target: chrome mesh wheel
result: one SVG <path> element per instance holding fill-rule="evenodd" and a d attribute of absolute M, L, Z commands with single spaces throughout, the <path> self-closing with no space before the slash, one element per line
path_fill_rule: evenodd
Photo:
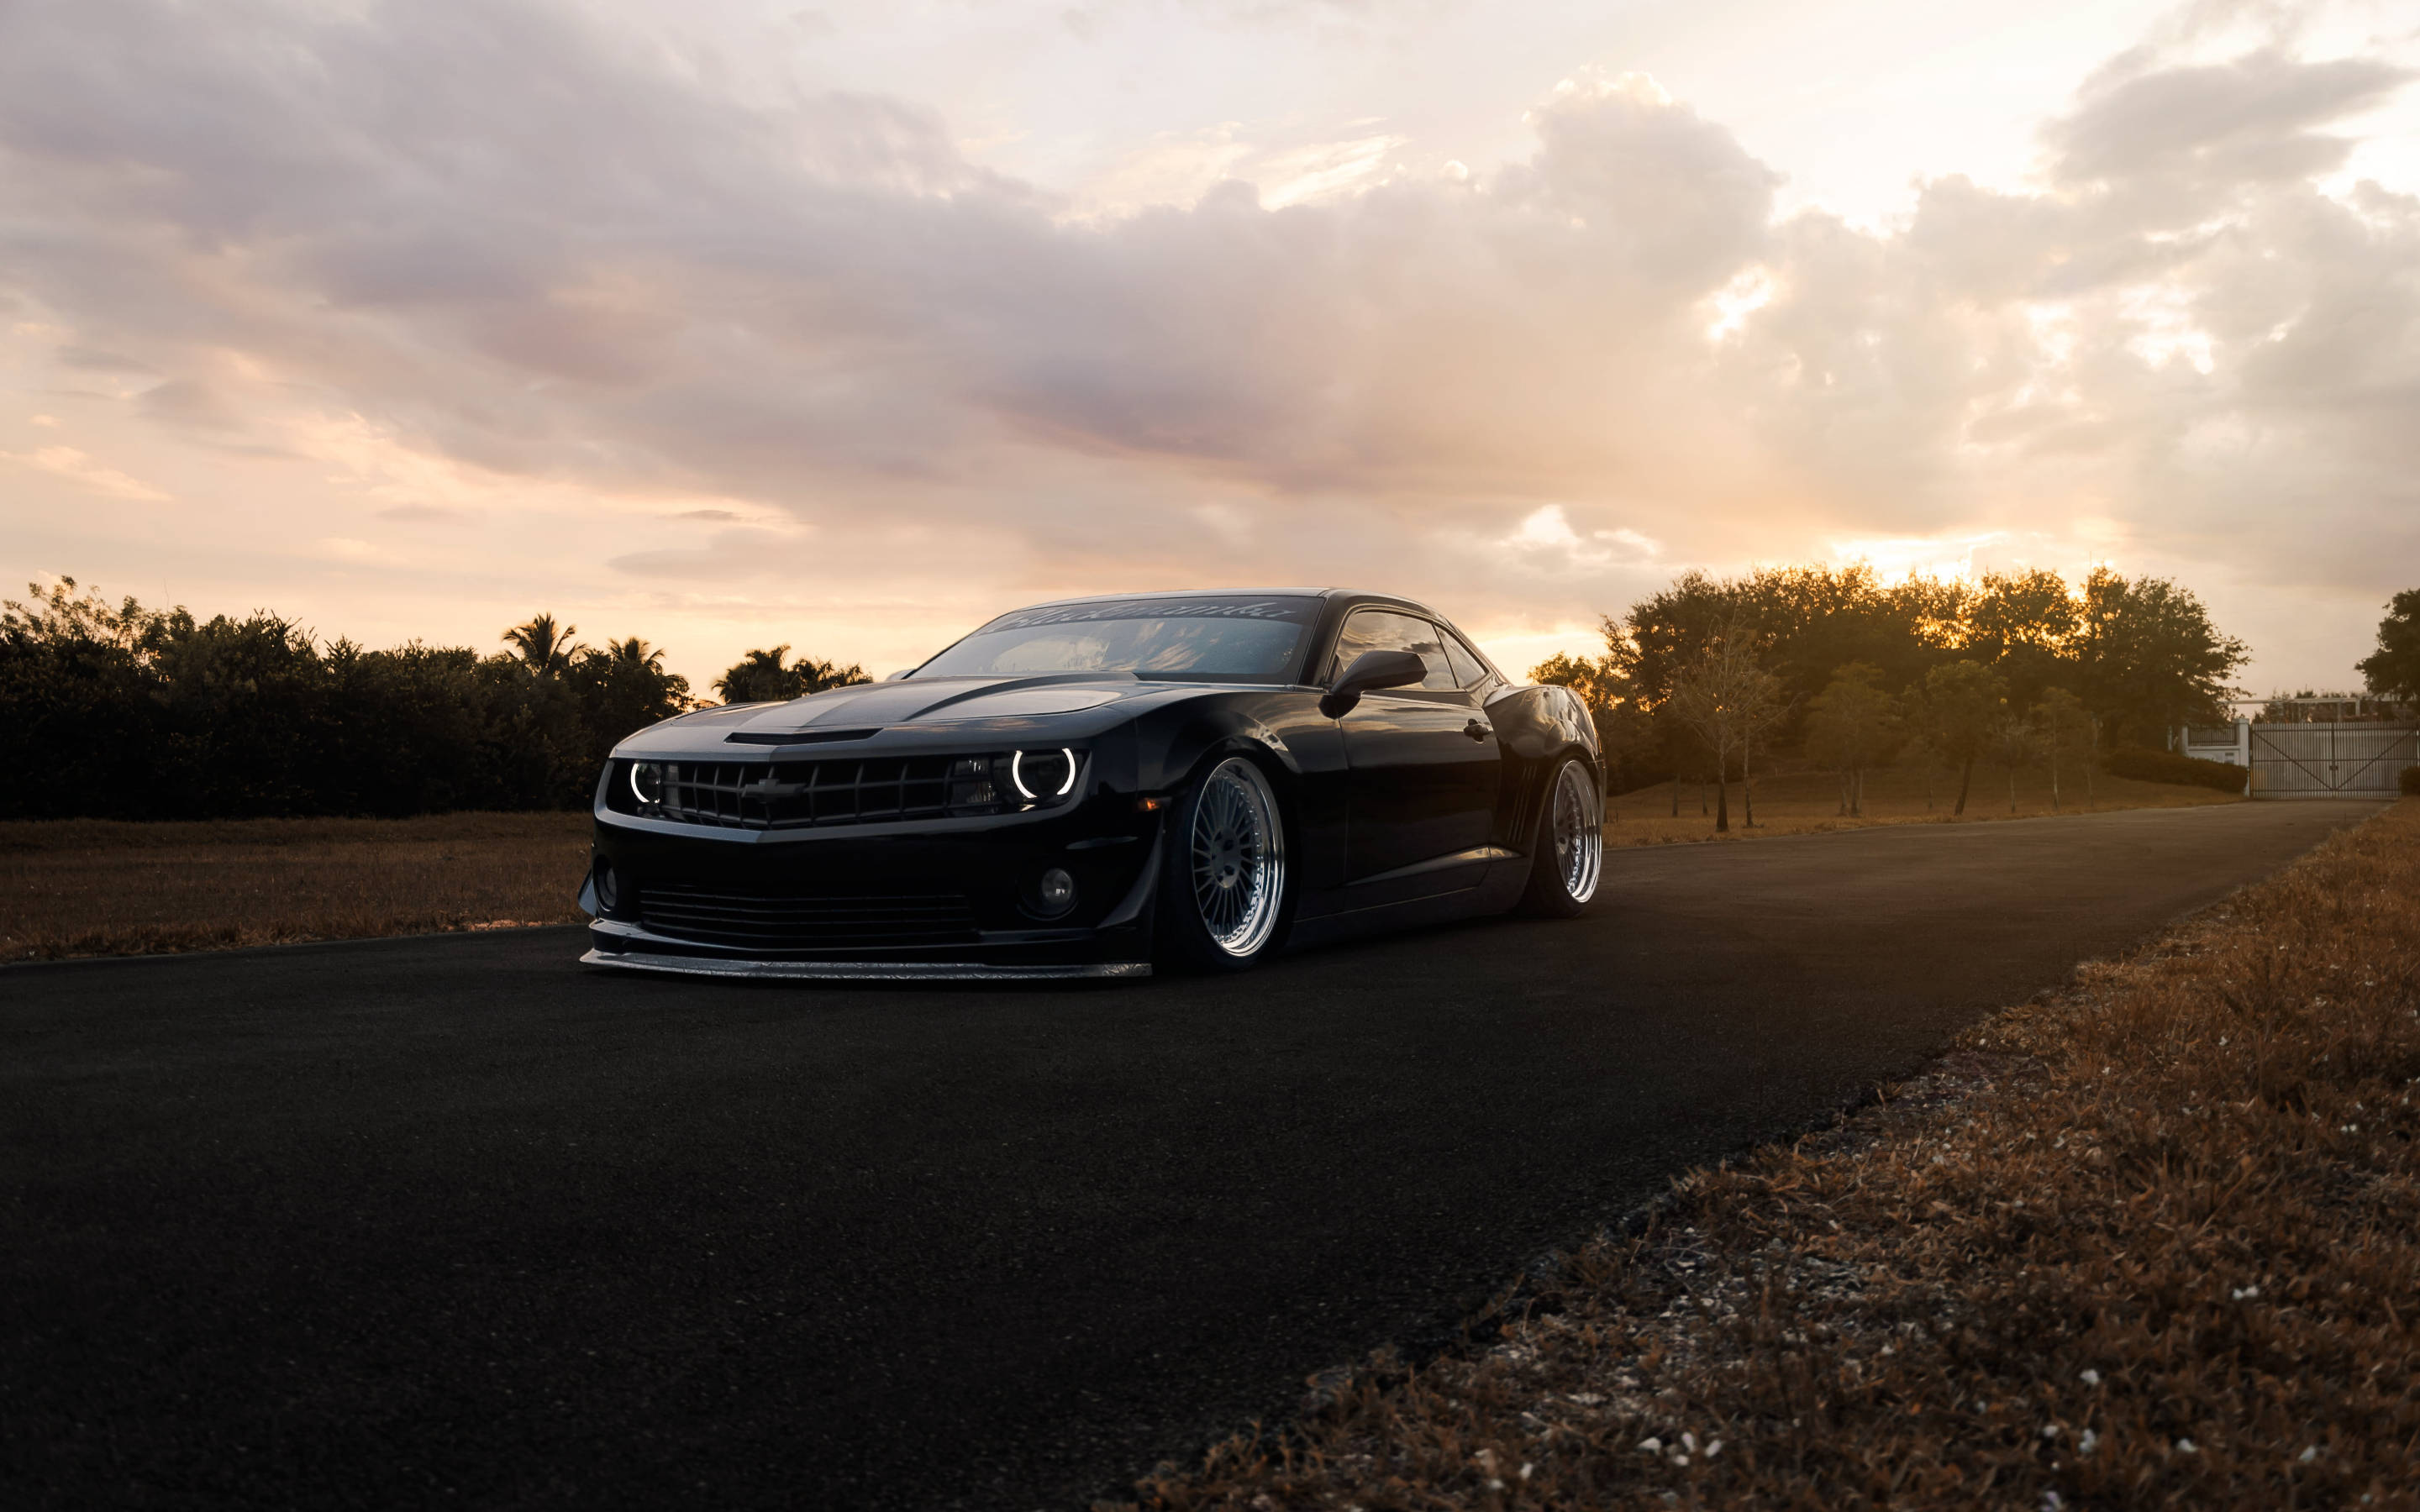
<path fill-rule="evenodd" d="M 1274 794 L 1265 777 L 1249 760 L 1230 757 L 1206 776 L 1193 813 L 1189 841 L 1192 888 L 1202 925 L 1215 948 L 1233 957 L 1250 957 L 1264 948 L 1275 929 L 1283 896 L 1284 871 L 1283 832 Z"/>
<path fill-rule="evenodd" d="M 1597 887 L 1602 864 L 1603 833 L 1595 781 L 1582 763 L 1566 762 L 1558 777 L 1552 799 L 1551 836 L 1556 864 L 1565 893 L 1575 903 L 1588 903 Z"/>

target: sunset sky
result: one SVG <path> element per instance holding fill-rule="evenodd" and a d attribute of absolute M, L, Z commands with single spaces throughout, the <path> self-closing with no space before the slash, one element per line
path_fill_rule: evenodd
<path fill-rule="evenodd" d="M 2386 597 L 2420 582 L 2420 22 L 2402 5 L 2175 5 L 1384 0 L 696 0 L 561 5 L 530 0 L 0 0 L 0 597 L 55 576 L 203 610 L 276 608 L 330 637 L 495 645 L 501 627 L 547 608 L 593 639 L 644 633 L 695 680 L 774 641 L 888 672 L 1001 609 L 1050 595 L 1169 586 L 1353 583 L 1432 600 L 1517 671 L 1687 567 L 1866 558 L 1887 573 L 2110 565 L 2183 579 L 2256 651 L 2247 687 L 2350 686 Z"/>

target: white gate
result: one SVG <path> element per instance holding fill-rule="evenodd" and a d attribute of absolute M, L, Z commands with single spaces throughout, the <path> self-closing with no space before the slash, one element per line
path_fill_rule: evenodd
<path fill-rule="evenodd" d="M 2248 727 L 2252 773 L 2251 795 L 2257 798 L 2319 798 L 2337 796 L 2391 796 L 2397 793 L 2400 770 L 2420 761 L 2420 726 L 2370 722 L 2252 723 Z"/>

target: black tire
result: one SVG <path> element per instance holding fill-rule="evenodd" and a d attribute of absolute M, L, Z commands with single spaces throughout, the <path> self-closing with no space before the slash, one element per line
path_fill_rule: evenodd
<path fill-rule="evenodd" d="M 1156 914 L 1158 964 L 1176 970 L 1210 974 L 1248 971 L 1282 944 L 1291 905 L 1289 856 L 1282 812 L 1270 779 L 1249 757 L 1230 756 L 1208 764 L 1172 810 L 1164 838 Z"/>
<path fill-rule="evenodd" d="M 1568 755 L 1548 778 L 1532 834 L 1530 875 L 1516 911 L 1537 918 L 1573 918 L 1583 914 L 1594 896 L 1602 874 L 1603 825 L 1601 794 L 1596 775 L 1583 759 Z"/>

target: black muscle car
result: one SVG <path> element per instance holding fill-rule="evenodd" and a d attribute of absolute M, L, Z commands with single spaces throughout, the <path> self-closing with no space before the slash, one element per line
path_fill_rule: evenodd
<path fill-rule="evenodd" d="M 1572 917 L 1593 897 L 1601 862 L 1601 765 L 1592 719 L 1568 688 L 1512 683 L 1443 618 L 1411 600 L 1354 591 L 1304 589 L 1160 594 L 1047 603 L 999 617 L 910 671 L 793 701 L 710 708 L 651 726 L 614 748 L 595 795 L 596 856 L 579 902 L 593 918 L 588 963 L 655 970 L 771 977 L 1085 977 L 1246 968 L 1285 944 L 1508 909 Z"/>

